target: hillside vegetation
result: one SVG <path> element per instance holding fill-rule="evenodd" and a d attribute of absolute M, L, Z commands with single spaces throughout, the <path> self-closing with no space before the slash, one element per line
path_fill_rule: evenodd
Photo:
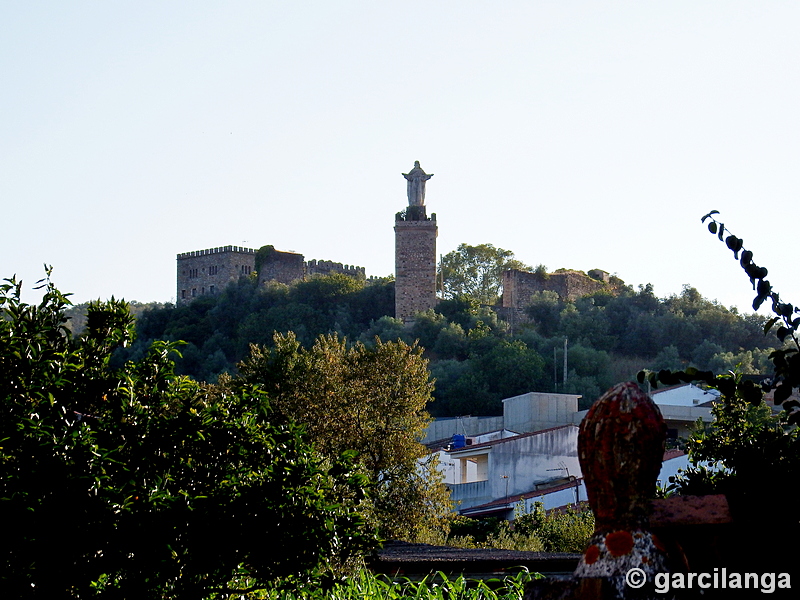
<path fill-rule="evenodd" d="M 553 391 L 582 394 L 585 407 L 616 382 L 633 378 L 640 369 L 681 369 L 691 366 L 717 372 L 768 373 L 768 356 L 776 341 L 763 335 L 765 318 L 755 314 L 739 314 L 703 297 L 697 289 L 686 285 L 682 293 L 665 298 L 656 297 L 651 286 L 624 287 L 615 295 L 603 291 L 567 303 L 550 291 L 534 294 L 526 311 L 530 322 L 512 332 L 496 312 L 465 295 L 440 302 L 436 309 L 421 313 L 410 328 L 390 316 L 394 311 L 394 283 L 387 279 L 370 284 L 334 274 L 291 285 L 273 284 L 259 290 L 252 278 L 244 278 L 216 296 L 204 296 L 185 306 L 161 305 L 141 309 L 137 321 L 137 341 L 117 352 L 114 359 L 118 363 L 142 357 L 153 340 L 185 341 L 176 369 L 197 380 L 213 382 L 223 373 L 236 373 L 238 363 L 248 356 L 251 344 L 271 346 L 274 333 L 292 332 L 300 344 L 309 348 L 320 334 L 335 333 L 350 343 L 399 340 L 423 346 L 435 383 L 434 402 L 428 409 L 435 416 L 501 413 L 500 399 L 530 391 Z M 565 337 L 568 341 L 567 378 L 563 373 Z"/>

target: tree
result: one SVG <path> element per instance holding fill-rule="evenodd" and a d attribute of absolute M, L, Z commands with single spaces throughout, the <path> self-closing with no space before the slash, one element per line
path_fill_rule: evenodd
<path fill-rule="evenodd" d="M 421 470 L 419 461 L 429 455 L 419 441 L 429 420 L 425 407 L 430 400 L 433 386 L 421 348 L 401 342 L 383 342 L 378 339 L 372 348 L 358 342 L 350 346 L 336 335 L 321 335 L 310 349 L 303 348 L 291 332 L 275 335 L 273 348 L 253 346 L 249 357 L 239 365 L 240 381 L 260 386 L 273 400 L 275 409 L 287 419 L 304 425 L 318 450 L 325 456 L 334 457 L 346 451 L 354 451 L 369 477 L 376 485 L 372 495 L 372 517 L 384 537 L 417 540 L 438 523 L 440 518 L 449 512 L 449 494 L 428 465 Z"/>
<path fill-rule="evenodd" d="M 509 269 L 531 270 L 530 267 L 515 259 L 512 251 L 497 248 L 490 244 L 482 244 L 475 246 L 460 244 L 456 250 L 448 253 L 441 259 L 440 272 L 443 283 L 443 290 L 445 298 L 456 298 L 467 295 L 481 303 L 493 305 L 497 303 L 502 285 L 502 272 Z"/>
<path fill-rule="evenodd" d="M 298 426 L 286 420 L 277 421 L 266 394 L 243 383 L 223 389 L 199 384 L 175 374 L 171 358 L 177 344 L 155 341 L 143 359 L 113 370 L 109 360 L 115 349 L 133 340 L 133 320 L 124 301 L 89 304 L 85 331 L 79 339 L 69 336 L 64 311 L 70 301 L 50 283 L 48 272 L 40 305 L 20 302 L 21 283 L 12 278 L 0 287 L 0 519 L 0 586 L 9 598 L 82 598 L 100 595 L 111 598 L 208 598 L 288 583 L 300 585 L 330 574 L 332 569 L 371 546 L 374 541 L 361 513 L 365 498 L 365 482 L 348 456 L 320 458 Z"/>

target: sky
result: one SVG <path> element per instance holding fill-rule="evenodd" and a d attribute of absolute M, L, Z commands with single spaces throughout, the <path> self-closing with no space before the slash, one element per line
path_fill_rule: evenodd
<path fill-rule="evenodd" d="M 750 250 L 784 300 L 800 303 L 793 227 L 800 194 L 800 2 L 453 1 L 415 2 L 334 1 L 184 2 L 42 2 L 0 3 L 0 206 L 3 224 L 0 278 L 22 277 L 27 301 L 37 298 L 30 289 L 52 264 L 54 283 L 77 303 L 112 296 L 143 302 L 175 300 L 176 253 L 227 245 L 275 248 L 364 267 L 369 276 L 394 273 L 394 214 L 407 206 L 405 178 L 416 159 L 433 178 L 427 183 L 426 205 L 439 219 L 438 253 L 445 254 L 461 244 L 492 243 L 532 266 L 609 271 L 635 287 L 651 282 L 658 297 L 679 294 L 686 283 L 725 306 L 752 313 L 753 288 L 730 252 L 699 221 L 712 208 Z"/>

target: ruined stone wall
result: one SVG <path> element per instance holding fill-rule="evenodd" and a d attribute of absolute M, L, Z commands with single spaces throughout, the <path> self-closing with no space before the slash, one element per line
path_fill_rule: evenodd
<path fill-rule="evenodd" d="M 415 313 L 432 308 L 436 305 L 436 239 L 438 232 L 435 212 L 431 218 L 427 218 L 424 206 L 415 206 L 397 214 L 395 224 L 395 317 L 405 321 L 413 318 Z"/>
<path fill-rule="evenodd" d="M 605 288 L 606 284 L 577 271 L 563 271 L 552 273 L 547 276 L 513 269 L 503 272 L 503 292 L 502 307 L 512 309 L 523 309 L 530 301 L 532 295 L 537 292 L 548 291 L 555 291 L 562 300 L 571 301 Z M 595 272 L 604 273 L 596 270 Z"/>
<path fill-rule="evenodd" d="M 227 284 L 237 280 L 241 276 L 247 276 L 253 271 L 255 260 L 255 249 L 234 246 L 225 246 L 177 254 L 177 285 L 176 304 L 181 305 L 201 296 L 219 294 Z"/>
<path fill-rule="evenodd" d="M 276 281 L 280 283 L 288 284 L 305 278 L 305 263 L 303 254 L 279 251 L 272 249 L 269 254 L 258 267 L 258 285 L 262 286 L 267 282 L 272 281 Z"/>
<path fill-rule="evenodd" d="M 364 267 L 349 265 L 344 265 L 341 263 L 324 260 L 318 260 L 312 259 L 306 263 L 306 276 L 322 275 L 343 274 L 358 279 L 366 279 L 365 271 Z"/>

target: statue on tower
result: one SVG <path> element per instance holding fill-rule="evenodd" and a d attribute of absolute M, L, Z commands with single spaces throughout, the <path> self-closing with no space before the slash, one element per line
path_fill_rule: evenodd
<path fill-rule="evenodd" d="M 413 169 L 408 173 L 402 173 L 407 181 L 407 191 L 409 206 L 424 206 L 426 181 L 431 178 L 434 174 L 427 174 L 421 169 L 419 161 L 415 161 Z"/>

